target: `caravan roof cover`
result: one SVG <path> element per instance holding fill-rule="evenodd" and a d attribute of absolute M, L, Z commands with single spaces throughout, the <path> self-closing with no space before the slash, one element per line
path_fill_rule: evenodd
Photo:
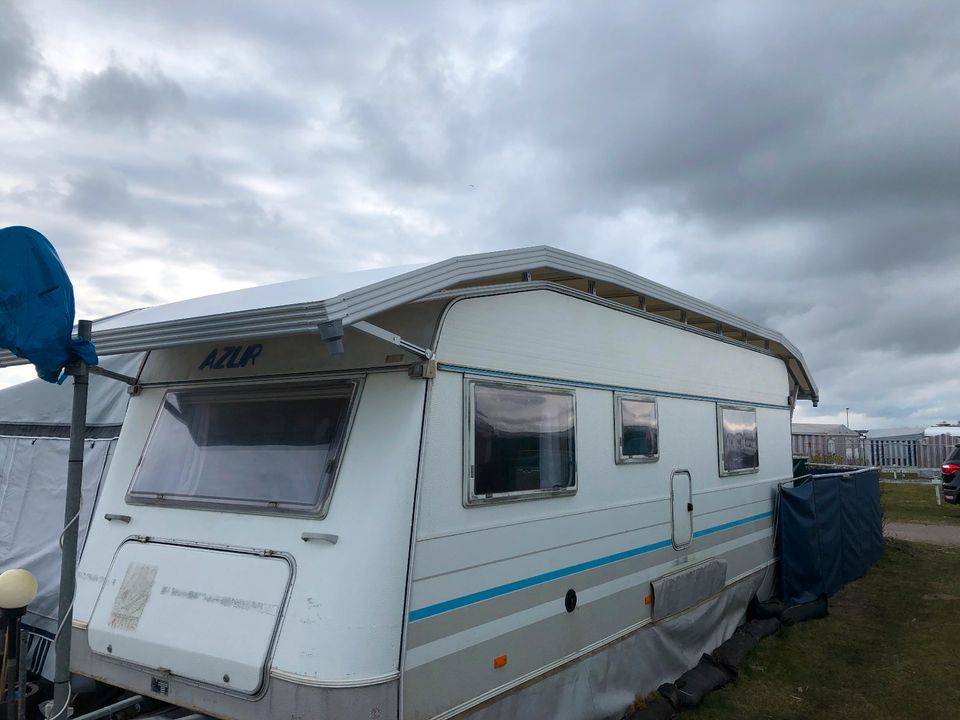
<path fill-rule="evenodd" d="M 771 353 L 784 360 L 799 398 L 818 402 L 818 390 L 801 354 L 783 335 L 692 297 L 616 267 L 550 247 L 543 246 L 457 257 L 427 265 L 339 274 L 231 292 L 129 312 L 94 324 L 93 339 L 100 354 L 131 352 L 199 343 L 317 332 L 317 324 L 340 320 L 345 327 L 399 306 L 447 292 L 523 282 L 562 285 L 706 335 Z M 16 358 L 0 351 L 0 365 L 17 363 Z"/>

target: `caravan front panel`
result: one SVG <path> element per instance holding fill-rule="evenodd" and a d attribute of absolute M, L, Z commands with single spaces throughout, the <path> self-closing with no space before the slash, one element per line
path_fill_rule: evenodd
<path fill-rule="evenodd" d="M 396 714 L 403 612 L 426 382 L 410 378 L 405 368 L 341 369 L 351 361 L 335 358 L 310 336 L 299 350 L 292 341 L 249 340 L 239 344 L 262 345 L 251 376 L 249 363 L 232 378 L 226 362 L 209 381 L 194 377 L 210 348 L 195 346 L 152 353 L 142 376 L 152 378 L 132 400 L 110 473 L 104 483 L 78 574 L 74 647 L 75 668 L 92 677 L 213 716 L 243 720 L 298 715 L 328 706 L 327 718 Z M 359 343 L 351 347 L 365 352 L 353 360 L 361 365 L 389 355 L 391 348 Z"/>

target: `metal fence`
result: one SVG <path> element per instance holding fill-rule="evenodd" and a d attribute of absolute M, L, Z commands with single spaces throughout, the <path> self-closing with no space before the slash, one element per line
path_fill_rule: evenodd
<path fill-rule="evenodd" d="M 810 457 L 813 461 L 855 464 L 869 464 L 875 466 L 920 469 L 939 468 L 956 445 L 960 443 L 960 436 L 944 435 L 924 437 L 871 439 L 853 435 L 793 434 L 792 439 L 793 454 Z"/>
<path fill-rule="evenodd" d="M 865 464 L 867 459 L 867 451 L 864 439 L 858 435 L 840 434 L 836 435 L 820 434 L 805 434 L 795 433 L 792 437 L 792 444 L 793 454 L 804 456 L 820 461 L 838 463 L 845 463 L 858 465 Z"/>
<path fill-rule="evenodd" d="M 952 450 L 960 441 L 960 436 L 944 435 L 923 437 L 912 439 L 882 439 L 868 440 L 872 464 L 891 467 L 930 468 L 939 468 Z"/>

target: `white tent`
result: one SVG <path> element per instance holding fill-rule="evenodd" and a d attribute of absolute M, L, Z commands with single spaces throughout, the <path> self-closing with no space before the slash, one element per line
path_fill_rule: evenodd
<path fill-rule="evenodd" d="M 35 379 L 0 391 L 0 571 L 20 567 L 30 570 L 39 580 L 39 592 L 23 620 L 30 638 L 30 669 L 52 679 L 53 662 L 50 641 L 56 632 L 61 554 L 58 542 L 63 522 L 72 402 L 72 381 L 59 386 Z M 79 520 L 79 541 L 82 548 L 101 482 L 107 467 L 126 412 L 128 393 L 124 383 L 91 374 L 90 382 L 81 514 Z M 131 377 L 138 373 L 143 357 L 140 353 L 105 358 L 103 367 Z"/>

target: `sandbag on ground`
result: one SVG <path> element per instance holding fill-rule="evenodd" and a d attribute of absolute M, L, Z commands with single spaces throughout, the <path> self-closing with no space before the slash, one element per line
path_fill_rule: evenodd
<path fill-rule="evenodd" d="M 673 683 L 662 684 L 657 690 L 678 710 L 686 709 L 698 706 L 709 692 L 725 686 L 733 681 L 734 677 L 730 672 L 714 660 L 710 655 L 704 654 L 697 666 L 683 674 Z"/>
<path fill-rule="evenodd" d="M 738 630 L 749 634 L 759 640 L 775 633 L 780 629 L 781 621 L 776 618 L 769 618 L 764 620 L 759 619 L 750 621 L 741 626 Z"/>
<path fill-rule="evenodd" d="M 713 657 L 717 662 L 735 675 L 746 658 L 759 642 L 759 638 L 738 629 L 730 638 L 713 651 Z"/>
<path fill-rule="evenodd" d="M 826 595 L 821 595 L 816 600 L 798 605 L 785 609 L 781 615 L 781 622 L 787 626 L 810 620 L 823 618 L 828 615 L 828 605 Z"/>
<path fill-rule="evenodd" d="M 672 720 L 676 715 L 676 711 L 669 701 L 662 696 L 652 699 L 624 719 L 627 720 Z"/>
<path fill-rule="evenodd" d="M 747 615 L 748 619 L 767 619 L 775 617 L 779 618 L 786 606 L 781 600 L 774 599 L 763 602 L 759 601 L 755 595 L 751 600 L 747 610 Z"/>

